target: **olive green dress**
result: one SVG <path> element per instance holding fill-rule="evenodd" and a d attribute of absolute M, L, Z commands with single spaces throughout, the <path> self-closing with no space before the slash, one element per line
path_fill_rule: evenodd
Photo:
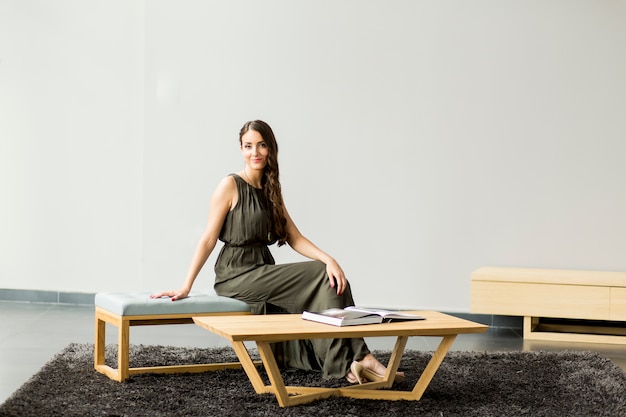
<path fill-rule="evenodd" d="M 324 262 L 313 261 L 276 265 L 268 246 L 277 241 L 272 234 L 269 204 L 261 190 L 253 187 L 236 174 L 230 174 L 236 181 L 239 196 L 237 204 L 227 215 L 220 233 L 220 239 L 224 243 L 215 265 L 215 289 L 218 294 L 244 301 L 249 304 L 254 314 L 264 314 L 284 312 L 298 314 L 305 310 L 320 311 L 330 308 L 341 308 L 354 304 L 349 285 L 342 295 L 337 295 L 335 289 L 331 288 Z M 361 359 L 370 352 L 362 338 L 350 339 L 321 339 L 285 342 L 274 344 L 273 349 L 279 365 L 284 369 L 320 370 L 324 377 L 344 377 L 353 361 Z"/>

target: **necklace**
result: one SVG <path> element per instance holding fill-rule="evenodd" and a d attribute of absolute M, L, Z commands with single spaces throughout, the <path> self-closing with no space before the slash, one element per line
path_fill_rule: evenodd
<path fill-rule="evenodd" d="M 247 183 L 254 188 L 257 188 L 252 183 L 246 172 L 246 168 L 244 166 L 243 174 Z"/>

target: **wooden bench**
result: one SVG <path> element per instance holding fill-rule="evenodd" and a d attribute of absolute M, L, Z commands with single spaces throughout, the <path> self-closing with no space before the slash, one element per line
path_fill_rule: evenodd
<path fill-rule="evenodd" d="M 242 367 L 239 363 L 192 364 L 186 365 L 170 365 L 136 368 L 131 368 L 129 362 L 130 327 L 148 325 L 189 324 L 193 323 L 192 317 L 219 315 L 247 315 L 251 314 L 249 307 L 246 303 L 233 299 L 219 296 L 212 292 L 204 292 L 192 291 L 188 298 L 172 302 L 169 298 L 151 299 L 148 292 L 123 293 L 119 292 L 98 293 L 95 297 L 95 332 L 94 365 L 95 370 L 106 375 L 111 379 L 121 382 L 127 380 L 131 375 L 143 373 L 173 373 L 202 372 L 221 369 Z M 107 323 L 117 327 L 117 370 L 105 364 L 106 328 Z"/>
<path fill-rule="evenodd" d="M 524 268 L 482 267 L 471 273 L 471 312 L 524 317 L 524 338 L 531 340 L 544 340 L 626 344 L 626 272 L 588 271 Z"/>

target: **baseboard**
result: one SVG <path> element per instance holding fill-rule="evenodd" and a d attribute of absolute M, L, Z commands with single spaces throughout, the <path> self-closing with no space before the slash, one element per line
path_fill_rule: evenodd
<path fill-rule="evenodd" d="M 89 293 L 82 293 L 51 291 L 37 290 L 5 289 L 0 289 L 0 301 L 29 302 L 59 304 L 94 305 L 94 300 L 95 294 Z M 482 314 L 464 313 L 445 313 L 453 316 L 484 324 L 496 328 L 502 328 L 523 329 L 523 317 Z"/>
<path fill-rule="evenodd" d="M 0 289 L 0 301 L 29 302 L 41 303 L 62 304 L 89 305 L 94 305 L 94 300 L 95 294 L 85 293 L 66 292 L 38 290 L 8 289 Z"/>
<path fill-rule="evenodd" d="M 467 313 L 445 313 L 447 314 L 464 319 L 487 325 L 493 328 L 505 328 L 522 330 L 524 321 L 523 317 L 485 314 Z"/>

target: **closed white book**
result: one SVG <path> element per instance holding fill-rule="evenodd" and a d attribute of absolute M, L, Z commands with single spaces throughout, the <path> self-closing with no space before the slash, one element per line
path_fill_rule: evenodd
<path fill-rule="evenodd" d="M 306 311 L 302 313 L 302 319 L 338 326 L 344 326 L 368 324 L 373 324 L 396 321 L 417 320 L 422 320 L 425 318 L 418 315 L 398 312 L 394 311 L 377 309 L 367 309 L 352 306 L 342 309 L 336 308 L 323 311 L 318 313 Z"/>

